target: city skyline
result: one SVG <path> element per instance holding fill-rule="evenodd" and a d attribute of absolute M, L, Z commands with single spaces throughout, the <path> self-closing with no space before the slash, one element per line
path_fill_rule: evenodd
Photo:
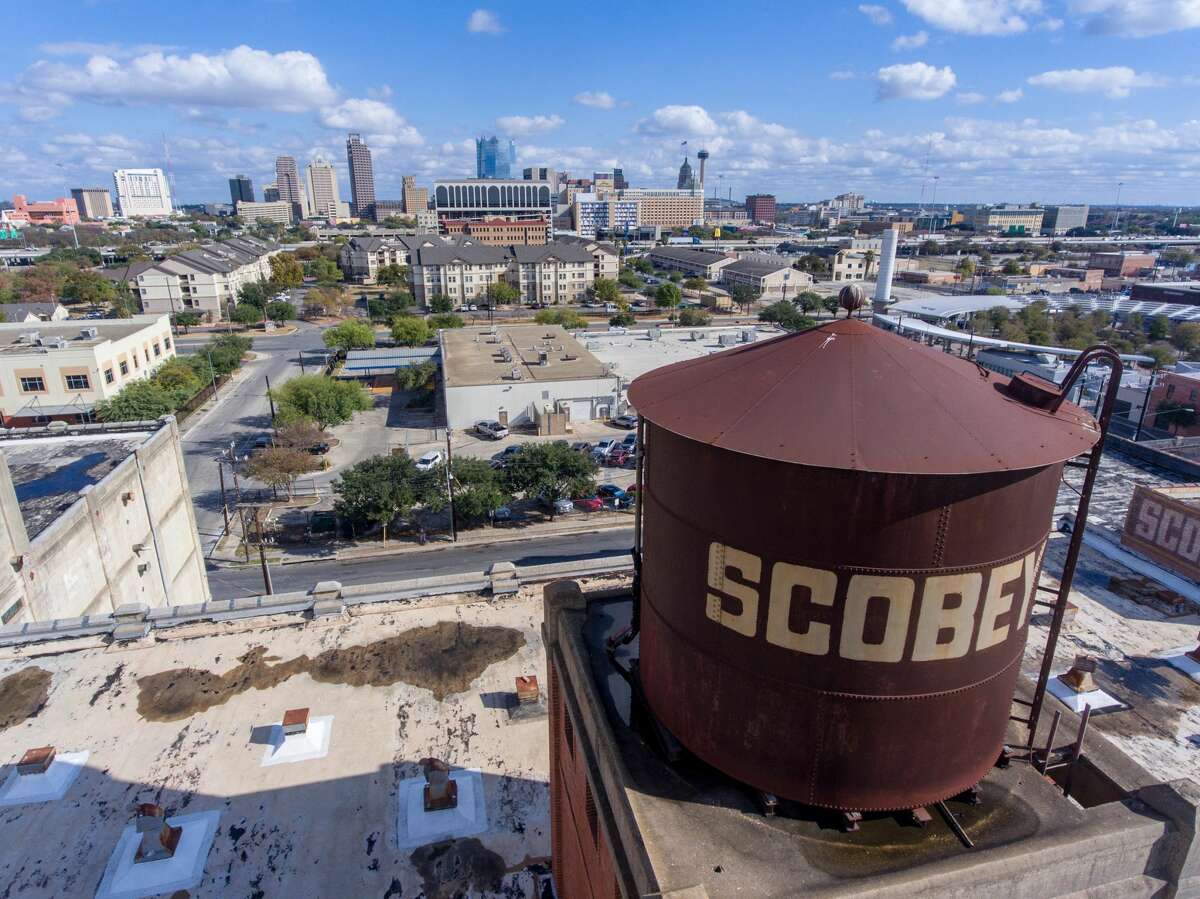
<path fill-rule="evenodd" d="M 1200 78 L 1191 48 L 1200 27 L 1199 0 L 884 0 L 815 9 L 765 2 L 736 20 L 715 2 L 689 4 L 686 18 L 671 7 L 645 10 L 606 52 L 574 58 L 569 71 L 547 78 L 545 58 L 520 51 L 556 39 L 542 4 L 438 7 L 422 10 L 422 27 L 440 39 L 414 48 L 404 64 L 364 67 L 358 60 L 384 58 L 389 34 L 405 26 L 411 12 L 381 8 L 368 25 L 351 17 L 328 16 L 319 46 L 311 36 L 316 4 L 290 4 L 310 15 L 271 17 L 272 27 L 231 46 L 220 16 L 196 9 L 81 4 L 49 23 L 25 8 L 11 10 L 14 29 L 29 41 L 10 50 L 8 73 L 0 83 L 0 111 L 7 132 L 0 140 L 0 195 L 63 196 L 73 186 L 108 183 L 114 169 L 166 167 L 165 136 L 177 203 L 221 202 L 237 173 L 261 185 L 271 182 L 276 156 L 294 156 L 301 168 L 318 155 L 333 160 L 342 196 L 351 196 L 344 145 L 348 132 L 359 132 L 373 153 L 377 197 L 399 199 L 403 174 L 427 186 L 435 179 L 469 177 L 475 171 L 475 137 L 483 133 L 517 141 L 517 167 L 549 165 L 581 177 L 620 165 L 634 186 L 673 187 L 684 152 L 709 149 L 707 194 L 773 193 L 781 202 L 818 200 L 850 189 L 882 202 L 929 200 L 935 175 L 940 202 L 1115 202 L 1118 181 L 1123 205 L 1200 204 L 1200 118 L 1189 101 Z M 589 6 L 567 7 L 586 33 L 594 18 Z M 481 91 L 478 77 L 490 60 L 503 66 Z M 740 60 L 720 53 L 722 46 L 762 49 Z M 443 65 L 456 57 L 480 61 L 467 66 Z"/>

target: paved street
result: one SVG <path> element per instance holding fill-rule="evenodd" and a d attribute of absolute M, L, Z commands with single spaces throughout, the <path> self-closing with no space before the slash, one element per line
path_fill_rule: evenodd
<path fill-rule="evenodd" d="M 408 552 L 380 558 L 306 563 L 271 567 L 275 592 L 309 589 L 322 580 L 335 580 L 348 585 L 485 570 L 494 561 L 511 561 L 520 565 L 532 565 L 624 554 L 630 551 L 633 538 L 632 526 L 592 533 L 507 542 L 499 545 L 481 545 L 457 547 L 451 544 L 443 549 Z M 220 568 L 209 566 L 209 579 L 213 599 L 225 599 L 260 594 L 263 589 L 261 570 L 256 566 L 241 568 Z"/>
<path fill-rule="evenodd" d="M 270 410 L 266 392 L 266 378 L 277 388 L 289 378 L 299 373 L 299 349 L 324 349 L 317 326 L 297 321 L 297 332 L 284 336 L 256 336 L 254 347 L 255 359 L 245 365 L 242 374 L 223 391 L 217 404 L 207 412 L 199 412 L 182 437 L 185 465 L 195 505 L 198 530 L 206 554 L 214 547 L 223 527 L 217 455 L 228 448 L 232 439 L 240 446 L 267 430 L 270 423 Z M 184 355 L 195 352 L 209 340 L 209 334 L 194 333 L 178 337 L 176 344 L 179 352 Z M 227 489 L 233 490 L 226 470 Z"/>

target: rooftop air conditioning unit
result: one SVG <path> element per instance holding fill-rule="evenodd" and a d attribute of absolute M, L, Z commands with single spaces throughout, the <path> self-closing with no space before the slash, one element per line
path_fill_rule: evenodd
<path fill-rule="evenodd" d="M 549 364 L 549 356 L 547 350 L 538 350 L 538 364 L 541 366 L 545 366 Z"/>
<path fill-rule="evenodd" d="M 723 347 L 728 347 L 736 345 L 738 342 L 738 334 L 727 333 L 719 335 L 719 345 Z"/>
<path fill-rule="evenodd" d="M 647 335 L 648 339 L 654 341 L 660 339 L 662 333 L 660 328 L 656 327 L 648 328 Z"/>
<path fill-rule="evenodd" d="M 33 344 L 37 344 L 40 340 L 40 332 L 35 331 L 21 333 L 19 339 L 22 342 Z"/>
<path fill-rule="evenodd" d="M 81 339 L 96 339 L 98 336 L 98 329 L 94 327 L 86 327 L 81 329 L 80 334 Z"/>
<path fill-rule="evenodd" d="M 755 329 L 742 329 L 741 334 L 741 338 L 742 342 L 754 342 L 757 336 Z"/>
<path fill-rule="evenodd" d="M 522 376 L 521 375 L 521 371 L 519 367 L 513 367 L 510 374 L 510 378 L 513 380 L 520 380 Z"/>

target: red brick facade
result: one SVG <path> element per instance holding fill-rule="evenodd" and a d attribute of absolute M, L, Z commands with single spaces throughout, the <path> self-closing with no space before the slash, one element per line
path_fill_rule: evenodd
<path fill-rule="evenodd" d="M 549 688 L 551 751 L 550 779 L 552 844 L 552 870 L 559 899 L 621 899 L 622 895 L 615 874 L 615 863 L 601 824 L 597 806 L 597 794 L 589 779 L 590 767 L 587 760 L 587 749 L 564 701 L 557 670 L 551 661 L 548 666 L 550 678 Z"/>

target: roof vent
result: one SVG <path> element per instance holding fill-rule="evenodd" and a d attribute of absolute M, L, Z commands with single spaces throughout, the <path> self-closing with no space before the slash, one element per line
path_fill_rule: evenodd
<path fill-rule="evenodd" d="M 521 371 L 519 367 L 512 367 L 510 374 L 510 379 L 515 380 L 521 380 Z"/>
<path fill-rule="evenodd" d="M 67 344 L 64 338 L 55 336 L 56 337 L 40 337 L 35 341 L 36 345 L 46 348 L 61 349 L 65 349 Z"/>
<path fill-rule="evenodd" d="M 543 349 L 538 349 L 538 362 L 539 366 L 547 366 L 549 363 L 549 355 L 547 351 Z"/>
<path fill-rule="evenodd" d="M 80 339 L 96 339 L 98 336 L 98 329 L 94 327 L 86 327 L 81 329 L 80 334 Z"/>
<path fill-rule="evenodd" d="M 24 332 L 20 335 L 19 340 L 26 343 L 35 344 L 39 343 L 40 339 L 40 332 L 36 331 L 32 331 L 28 332 Z"/>

